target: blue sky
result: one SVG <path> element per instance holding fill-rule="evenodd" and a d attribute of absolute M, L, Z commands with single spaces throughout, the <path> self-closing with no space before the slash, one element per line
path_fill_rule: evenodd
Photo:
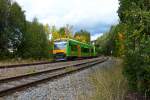
<path fill-rule="evenodd" d="M 37 17 L 41 23 L 45 24 L 49 24 L 50 26 L 54 25 L 59 28 L 68 24 L 73 26 L 73 31 L 77 31 L 81 29 L 84 29 L 90 32 L 91 32 L 92 38 L 93 41 L 95 39 L 103 33 L 109 30 L 110 26 L 118 23 L 118 17 L 117 12 L 119 5 L 118 0 L 14 0 L 16 1 L 20 4 L 25 12 L 27 20 L 31 21 L 34 17 Z"/>

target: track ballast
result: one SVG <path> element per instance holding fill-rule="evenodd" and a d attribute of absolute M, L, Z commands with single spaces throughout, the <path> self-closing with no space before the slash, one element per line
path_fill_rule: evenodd
<path fill-rule="evenodd" d="M 1 79 L 0 82 L 0 96 L 9 95 L 9 93 L 13 93 L 13 91 L 17 91 L 19 89 L 23 89 L 23 88 L 32 86 L 40 83 L 46 81 L 58 78 L 66 75 L 69 74 L 85 69 L 91 67 L 95 65 L 103 62 L 107 60 L 109 58 L 105 58 L 105 57 L 103 58 L 99 58 L 92 61 L 89 61 L 75 64 L 63 66 L 59 68 L 49 69 L 51 70 L 46 70 L 42 71 L 29 74 L 23 75 L 18 76 L 9 78 Z"/>

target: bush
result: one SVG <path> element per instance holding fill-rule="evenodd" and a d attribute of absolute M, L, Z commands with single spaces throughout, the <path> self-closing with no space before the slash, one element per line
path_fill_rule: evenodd
<path fill-rule="evenodd" d="M 49 50 L 49 44 L 48 44 L 49 42 L 47 36 L 47 34 L 44 29 L 44 26 L 38 22 L 38 20 L 36 18 L 32 21 L 34 22 L 28 22 L 27 24 L 28 28 L 27 26 L 27 31 L 24 35 L 24 39 L 22 40 L 24 40 L 21 45 L 19 51 L 20 51 L 20 55 L 24 58 L 36 58 L 34 59 L 48 58 L 49 54 L 48 52 Z"/>
<path fill-rule="evenodd" d="M 127 51 L 125 55 L 126 55 L 124 59 L 124 66 L 125 64 L 123 72 L 126 77 L 127 77 L 129 85 L 129 89 L 133 90 L 138 91 L 147 95 L 150 95 L 150 38 L 147 38 L 149 39 L 145 39 L 148 41 L 143 41 L 141 40 L 140 46 L 134 50 L 131 50 L 131 49 Z"/>
<path fill-rule="evenodd" d="M 125 99 L 125 95 L 127 91 L 127 82 L 123 75 L 122 74 L 122 66 L 123 68 L 122 64 L 118 64 L 118 63 L 112 66 L 114 67 L 111 68 L 106 68 L 106 67 L 93 73 L 90 79 L 92 84 L 95 88 L 95 94 L 93 96 L 92 100 L 123 100 Z"/>

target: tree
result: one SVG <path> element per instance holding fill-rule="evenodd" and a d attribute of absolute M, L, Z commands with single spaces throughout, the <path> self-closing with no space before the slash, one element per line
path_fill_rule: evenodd
<path fill-rule="evenodd" d="M 43 25 L 39 23 L 37 19 L 35 17 L 34 20 L 32 22 L 28 22 L 27 25 L 27 31 L 24 36 L 24 40 L 21 48 L 22 49 L 22 53 L 24 58 L 30 58 L 30 57 L 32 58 L 39 59 L 48 57 L 49 53 L 48 55 L 48 47 L 49 49 L 48 40 L 47 33 L 46 33 Z"/>
<path fill-rule="evenodd" d="M 106 56 L 111 55 L 111 51 L 109 46 L 108 43 L 109 45 L 108 40 L 109 33 L 104 33 L 102 36 L 97 39 L 95 44 L 96 48 L 96 52 L 97 51 L 99 55 L 108 55 Z"/>
<path fill-rule="evenodd" d="M 117 25 L 115 26 L 111 26 L 110 30 L 108 31 L 110 32 L 105 33 L 100 37 L 97 39 L 96 43 L 96 47 L 99 54 L 108 55 L 106 56 L 114 55 L 112 56 L 122 57 L 120 56 L 124 55 L 124 37 L 125 39 L 124 33 L 120 30 L 124 30 L 123 29 L 122 25 Z"/>
<path fill-rule="evenodd" d="M 54 41 L 56 39 L 60 38 L 60 36 L 58 32 L 58 31 L 55 26 L 52 26 L 50 32 L 51 30 L 52 37 L 52 41 Z"/>
<path fill-rule="evenodd" d="M 60 38 L 67 38 L 66 29 L 65 27 L 61 27 L 58 32 L 60 36 Z"/>
<path fill-rule="evenodd" d="M 150 34 L 148 29 L 150 28 L 150 6 L 149 7 L 150 1 L 148 0 L 119 0 L 120 2 L 120 7 L 118 11 L 118 13 L 120 20 L 120 24 L 122 24 L 126 27 L 126 31 L 124 31 L 126 37 L 125 42 L 125 60 L 124 58 L 125 65 L 123 73 L 127 78 L 129 82 L 129 85 L 130 89 L 139 91 L 150 95 L 150 85 L 149 87 L 150 81 L 150 66 L 149 68 L 150 62 L 150 51 L 149 53 L 150 47 Z"/>
<path fill-rule="evenodd" d="M 72 26 L 71 26 L 67 24 L 65 27 L 61 27 L 58 32 L 60 34 L 60 38 L 72 38 L 73 36 L 71 30 L 72 30 Z"/>
<path fill-rule="evenodd" d="M 47 23 L 44 27 L 46 33 L 48 38 L 48 46 L 49 44 L 48 49 L 49 57 L 53 57 L 53 45 L 52 32 L 50 32 L 55 30 L 56 29 L 52 30 L 51 30 L 49 25 Z"/>
<path fill-rule="evenodd" d="M 74 38 L 79 41 L 87 43 L 90 43 L 91 39 L 90 32 L 88 32 L 85 30 L 80 30 L 80 31 L 75 33 Z"/>
<path fill-rule="evenodd" d="M 1 57 L 6 56 L 4 57 L 9 56 L 10 52 L 10 50 L 14 52 L 16 52 L 17 51 L 20 44 L 21 43 L 22 35 L 25 30 L 25 20 L 26 22 L 25 18 L 24 11 L 22 11 L 21 7 L 15 2 L 10 1 L 12 0 L 1 0 L 0 3 L 0 17 L 1 15 L 0 20 L 0 53 Z"/>
<path fill-rule="evenodd" d="M 17 51 L 22 41 L 23 35 L 26 31 L 26 21 L 25 17 L 24 12 L 19 5 L 15 2 L 11 5 L 10 9 L 10 13 L 8 25 L 9 25 L 9 45 L 10 43 L 9 48 L 10 48 L 14 51 L 13 52 Z"/>
<path fill-rule="evenodd" d="M 66 37 L 69 38 L 73 38 L 73 33 L 72 35 L 73 31 L 72 33 L 73 26 L 72 25 L 66 24 L 65 29 Z"/>
<path fill-rule="evenodd" d="M 52 41 L 56 39 L 63 38 L 73 38 L 73 35 L 71 29 L 72 31 L 72 26 L 71 26 L 67 24 L 65 27 L 61 27 L 60 29 L 56 29 L 56 27 L 54 26 L 51 27 L 52 39 Z"/>
<path fill-rule="evenodd" d="M 0 0 L 0 17 L 1 15 L 0 20 L 0 56 L 2 57 L 7 54 L 5 53 L 8 53 L 8 48 L 7 50 L 8 46 L 8 39 L 9 41 L 7 29 L 8 27 L 8 23 L 9 9 L 11 5 L 9 0 Z"/>

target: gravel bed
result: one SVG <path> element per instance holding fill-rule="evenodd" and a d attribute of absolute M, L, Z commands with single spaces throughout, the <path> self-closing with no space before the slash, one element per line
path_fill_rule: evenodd
<path fill-rule="evenodd" d="M 76 61 L 62 62 L 48 64 L 36 65 L 24 67 L 9 68 L 0 69 L 0 79 L 6 78 L 10 77 L 15 76 L 26 74 L 37 72 L 43 70 L 49 69 L 52 68 L 61 67 L 61 66 L 73 64 L 78 63 L 82 61 L 83 62 L 84 61 L 88 61 L 86 60 L 78 60 Z M 99 58 L 95 58 L 93 59 L 98 59 Z M 92 59 L 88 59 L 91 60 L 92 60 Z"/>
<path fill-rule="evenodd" d="M 12 94 L 8 96 L 1 97 L 0 100 L 87 100 L 87 98 L 91 97 L 94 89 L 90 84 L 89 81 L 89 75 L 93 73 L 93 71 L 94 71 L 103 67 L 108 67 L 113 66 L 116 62 L 116 60 L 110 58 L 105 62 L 97 65 L 91 68 L 86 69 L 76 73 L 69 75 L 66 76 L 58 79 L 37 85 L 38 86 L 31 87 L 22 91 L 17 92 Z"/>

